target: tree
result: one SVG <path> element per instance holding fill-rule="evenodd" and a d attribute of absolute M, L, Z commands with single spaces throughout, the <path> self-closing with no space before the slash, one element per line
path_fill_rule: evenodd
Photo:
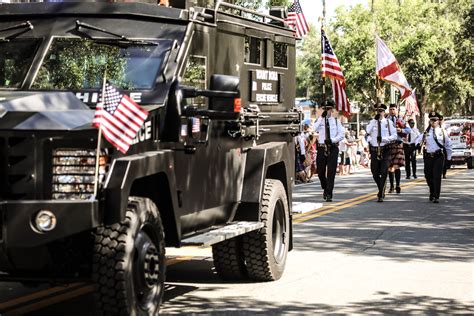
<path fill-rule="evenodd" d="M 374 37 L 375 31 L 388 44 L 396 57 L 409 82 L 417 89 L 422 110 L 428 110 L 435 106 L 449 114 L 453 112 L 473 94 L 473 83 L 472 58 L 473 44 L 471 31 L 472 25 L 472 10 L 469 0 L 424 1 L 420 0 L 374 0 L 373 11 L 361 5 L 350 8 L 338 8 L 335 19 L 327 26 L 326 30 L 343 69 L 347 81 L 348 93 L 351 99 L 360 101 L 368 106 L 374 102 L 375 54 Z M 299 59 L 305 66 L 298 66 L 298 84 L 310 83 L 310 90 L 317 90 L 318 83 L 317 74 L 313 71 L 313 79 L 308 80 L 308 68 L 320 69 L 319 40 L 309 39 L 303 43 L 302 55 Z"/>

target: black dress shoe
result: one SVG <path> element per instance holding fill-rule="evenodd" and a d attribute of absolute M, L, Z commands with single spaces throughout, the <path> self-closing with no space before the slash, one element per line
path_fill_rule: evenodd
<path fill-rule="evenodd" d="M 434 200 L 434 197 L 430 195 L 429 200 L 432 201 Z"/>
<path fill-rule="evenodd" d="M 411 179 L 411 177 L 410 176 L 406 176 L 406 179 Z"/>
<path fill-rule="evenodd" d="M 438 198 L 434 198 L 433 200 L 433 204 L 434 203 L 438 204 L 439 203 L 439 199 Z"/>
<path fill-rule="evenodd" d="M 417 176 L 415 175 L 413 175 L 413 179 L 417 179 Z"/>
<path fill-rule="evenodd" d="M 401 189 L 400 187 L 396 187 L 396 191 L 398 195 L 399 193 L 400 195 Z"/>
<path fill-rule="evenodd" d="M 392 187 L 391 186 L 388 192 L 389 193 L 393 193 L 394 192 L 394 188 Z"/>
<path fill-rule="evenodd" d="M 377 202 L 381 203 L 382 201 L 383 203 L 383 198 L 381 197 L 380 196 L 377 200 Z"/>
<path fill-rule="evenodd" d="M 327 202 L 332 202 L 332 196 L 330 195 L 328 195 L 326 199 Z"/>

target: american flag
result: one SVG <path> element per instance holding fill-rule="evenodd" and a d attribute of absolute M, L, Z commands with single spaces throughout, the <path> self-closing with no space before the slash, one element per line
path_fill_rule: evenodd
<path fill-rule="evenodd" d="M 138 132 L 143 125 L 149 114 L 130 98 L 126 95 L 122 95 L 117 89 L 108 83 L 105 84 L 105 91 L 102 95 L 102 102 L 98 103 L 92 125 L 97 128 L 101 128 L 103 134 L 106 139 L 119 150 L 123 153 L 127 152 Z"/>
<path fill-rule="evenodd" d="M 415 116 L 420 116 L 420 113 L 416 98 L 415 89 L 414 89 L 410 96 L 408 96 L 405 100 L 406 111 L 407 115 L 411 116 L 411 115 L 415 114 Z"/>
<path fill-rule="evenodd" d="M 350 104 L 345 91 L 346 87 L 345 79 L 341 68 L 337 58 L 325 33 L 323 29 L 321 29 L 321 43 L 322 47 L 321 62 L 321 74 L 323 78 L 328 77 L 330 78 L 332 83 L 333 95 L 337 110 L 342 112 L 346 116 L 350 114 Z"/>
<path fill-rule="evenodd" d="M 296 37 L 301 38 L 305 36 L 309 31 L 310 29 L 305 17 L 303 11 L 299 2 L 299 0 L 295 0 L 293 4 L 289 7 L 287 21 L 286 19 L 287 25 L 296 31 Z"/>

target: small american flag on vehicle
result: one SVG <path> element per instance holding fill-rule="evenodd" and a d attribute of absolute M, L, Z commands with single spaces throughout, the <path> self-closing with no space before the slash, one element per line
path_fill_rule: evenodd
<path fill-rule="evenodd" d="M 286 21 L 288 26 L 295 30 L 297 38 L 301 38 L 305 36 L 310 30 L 310 28 L 307 22 L 304 14 L 300 4 L 298 0 L 295 0 L 293 4 L 289 7 L 287 20 Z"/>
<path fill-rule="evenodd" d="M 108 83 L 105 83 L 105 92 L 102 93 L 103 98 L 97 106 L 92 126 L 101 129 L 104 137 L 122 153 L 126 153 L 132 144 L 135 137 L 147 118 L 149 113 L 143 109 L 128 96 L 120 93 L 117 89 Z"/>

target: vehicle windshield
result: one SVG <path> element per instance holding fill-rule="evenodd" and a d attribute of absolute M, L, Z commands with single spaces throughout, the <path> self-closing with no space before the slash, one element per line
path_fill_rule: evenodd
<path fill-rule="evenodd" d="M 8 41 L 0 42 L 0 88 L 19 88 L 24 80 L 27 73 L 32 63 L 34 57 L 41 41 L 39 39 L 35 40 L 29 39 L 15 39 Z"/>
<path fill-rule="evenodd" d="M 55 38 L 52 43 L 31 88 L 42 90 L 67 90 L 100 89 L 102 85 L 104 73 L 107 69 L 107 79 L 116 87 L 127 90 L 144 90 L 153 88 L 157 75 L 160 70 L 167 52 L 171 45 L 171 41 L 157 41 L 158 46 L 133 44 L 121 47 L 79 38 Z"/>

